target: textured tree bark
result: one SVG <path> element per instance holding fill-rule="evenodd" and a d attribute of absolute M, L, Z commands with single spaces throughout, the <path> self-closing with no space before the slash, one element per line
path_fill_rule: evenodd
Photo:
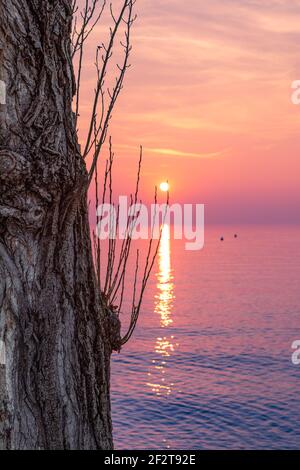
<path fill-rule="evenodd" d="M 71 0 L 0 0 L 0 79 L 6 84 L 6 99 L 0 110 L 0 279 L 1 338 L 5 341 L 6 361 L 0 372 L 0 437 L 3 447 L 13 449 L 111 449 L 113 445 L 109 392 L 110 358 L 113 347 L 110 327 L 112 318 L 100 305 L 92 258 L 87 203 L 87 171 L 79 149 L 71 106 L 75 89 L 70 52 L 70 38 L 72 17 Z"/>

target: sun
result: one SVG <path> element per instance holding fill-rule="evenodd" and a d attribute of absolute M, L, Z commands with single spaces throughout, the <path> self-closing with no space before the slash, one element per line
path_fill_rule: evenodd
<path fill-rule="evenodd" d="M 168 182 L 162 182 L 160 185 L 160 190 L 163 192 L 168 192 L 170 188 L 170 186 Z"/>

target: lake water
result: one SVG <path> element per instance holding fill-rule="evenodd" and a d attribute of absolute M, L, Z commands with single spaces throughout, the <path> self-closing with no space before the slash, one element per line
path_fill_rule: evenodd
<path fill-rule="evenodd" d="M 138 327 L 131 342 L 118 354 L 113 355 L 112 376 L 112 401 L 115 447 L 119 449 L 291 449 L 300 448 L 300 366 L 294 366 L 291 361 L 291 343 L 300 337 L 300 229 L 295 227 L 216 227 L 206 229 L 205 249 L 199 252 L 186 252 L 182 241 L 169 241 L 165 235 L 146 295 Z M 220 236 L 224 236 L 224 242 L 220 242 Z"/>

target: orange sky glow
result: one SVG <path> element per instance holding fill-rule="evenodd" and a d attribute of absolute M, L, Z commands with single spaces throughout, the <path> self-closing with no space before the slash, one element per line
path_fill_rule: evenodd
<path fill-rule="evenodd" d="M 291 103 L 291 83 L 300 78 L 300 1 L 284 0 L 212 0 L 204 2 L 197 0 L 138 0 L 136 6 L 138 17 L 132 32 L 133 49 L 130 61 L 132 65 L 127 74 L 124 89 L 116 107 L 110 129 L 117 157 L 115 175 L 115 193 L 126 194 L 133 190 L 140 145 L 144 146 L 144 158 L 141 197 L 150 202 L 154 187 L 164 181 L 171 182 L 171 202 L 206 203 L 206 220 L 211 223 L 295 223 L 299 221 L 300 189 L 300 107 Z M 95 83 L 94 59 L 96 45 L 107 38 L 107 15 L 95 30 L 88 43 L 82 85 L 80 135 L 83 140 L 88 121 Z M 114 4 L 116 9 L 121 2 L 117 0 Z M 104 151 L 102 162 L 107 158 Z"/>

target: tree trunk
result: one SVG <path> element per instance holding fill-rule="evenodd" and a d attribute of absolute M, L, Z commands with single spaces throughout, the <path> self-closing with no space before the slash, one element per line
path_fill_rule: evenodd
<path fill-rule="evenodd" d="M 71 0 L 0 0 L 0 80 L 6 84 L 6 99 L 0 110 L 0 328 L 6 351 L 5 365 L 0 368 L 0 446 L 12 449 L 111 449 L 113 445 L 109 394 L 110 358 L 114 341 L 111 337 L 111 316 L 101 305 L 93 264 L 87 206 L 87 171 L 79 149 L 71 105 L 75 90 L 70 45 L 72 15 Z"/>

